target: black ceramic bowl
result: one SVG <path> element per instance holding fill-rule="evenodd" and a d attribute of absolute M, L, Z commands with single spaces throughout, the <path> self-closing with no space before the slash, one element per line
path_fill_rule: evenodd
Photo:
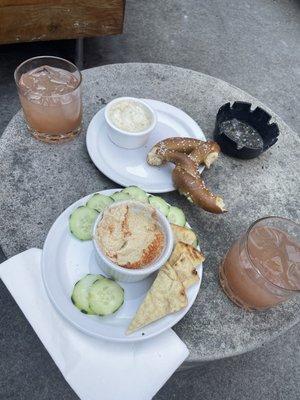
<path fill-rule="evenodd" d="M 243 102 L 234 102 L 232 106 L 228 103 L 224 104 L 219 110 L 216 117 L 216 121 L 214 133 L 214 140 L 220 145 L 222 152 L 231 156 L 239 158 L 248 159 L 256 157 L 277 142 L 279 133 L 278 125 L 275 123 L 270 124 L 271 115 L 259 107 L 258 107 L 251 111 L 251 104 Z M 223 122 L 232 120 L 235 119 L 246 124 L 258 132 L 263 142 L 259 148 L 248 147 L 244 144 L 241 148 L 236 141 L 229 137 L 224 133 L 221 125 Z"/>

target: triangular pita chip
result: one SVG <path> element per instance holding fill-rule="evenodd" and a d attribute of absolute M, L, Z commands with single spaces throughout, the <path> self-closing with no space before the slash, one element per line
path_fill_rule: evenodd
<path fill-rule="evenodd" d="M 180 242 L 182 242 L 193 246 L 196 247 L 198 242 L 196 234 L 190 229 L 188 228 L 173 224 L 170 224 L 173 232 L 174 238 L 175 243 Z"/>
<path fill-rule="evenodd" d="M 199 281 L 199 277 L 196 268 L 193 263 L 188 254 L 184 253 L 182 253 L 179 258 L 172 266 L 172 267 L 175 271 L 177 274 L 179 279 L 183 284 L 183 285 L 186 289 Z"/>
<path fill-rule="evenodd" d="M 160 270 L 156 278 L 146 296 L 143 302 L 140 306 L 136 314 L 131 322 L 127 332 L 129 334 L 163 317 L 186 307 L 188 302 L 184 287 L 173 268 L 167 263 Z"/>
<path fill-rule="evenodd" d="M 178 260 L 181 254 L 187 254 L 190 258 L 193 264 L 193 266 L 197 266 L 202 263 L 205 259 L 204 255 L 200 251 L 196 249 L 192 246 L 184 243 L 183 242 L 180 242 L 176 243 L 175 247 L 168 262 L 172 265 Z"/>

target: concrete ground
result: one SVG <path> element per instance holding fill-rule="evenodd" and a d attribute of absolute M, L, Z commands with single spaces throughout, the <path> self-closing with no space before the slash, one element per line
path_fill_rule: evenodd
<path fill-rule="evenodd" d="M 124 34 L 120 36 L 89 39 L 85 40 L 84 68 L 118 62 L 154 62 L 172 64 L 200 71 L 230 82 L 257 97 L 285 120 L 295 131 L 299 130 L 300 122 L 299 108 L 300 99 L 300 3 L 296 0 L 213 0 L 209 1 L 199 0 L 151 0 L 127 0 Z M 179 399 L 282 400 L 295 400 L 300 398 L 300 326 L 296 326 L 274 342 L 252 352 L 234 358 L 203 364 L 196 369 L 176 373 L 166 384 L 156 396 L 157 400 Z M 57 384 L 66 385 L 64 381 L 55 379 L 58 374 L 54 365 L 45 371 L 37 370 L 35 376 L 28 376 L 25 371 L 36 369 L 31 364 L 43 359 L 47 365 L 51 363 L 42 346 L 34 336 L 30 343 L 24 344 L 23 358 L 16 360 L 14 356 L 5 352 L 5 340 L 0 331 L 0 400 L 44 400 L 55 399 L 55 388 L 51 383 L 51 375 Z M 26 58 L 43 54 L 58 55 L 70 59 L 74 57 L 75 41 L 24 44 L 0 46 L 0 132 L 2 132 L 10 119 L 19 108 L 13 77 L 14 68 Z M 13 302 L 5 293 L 5 289 L 1 282 L 0 291 L 2 310 Z M 1 380 L 2 372 L 8 369 L 12 371 L 9 382 Z M 12 323 L 12 328 L 17 328 L 15 324 L 6 320 L 3 313 L 0 317 L 0 323 Z M 76 398 L 71 393 L 63 400 Z M 13 335 L 23 334 L 14 330 Z M 19 390 L 7 390 L 14 386 Z"/>

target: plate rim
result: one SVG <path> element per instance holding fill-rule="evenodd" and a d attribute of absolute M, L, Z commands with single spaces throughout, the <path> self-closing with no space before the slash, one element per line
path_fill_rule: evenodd
<path fill-rule="evenodd" d="M 115 171 L 111 167 L 107 167 L 105 163 L 101 163 L 100 156 L 96 154 L 95 149 L 93 137 L 93 132 L 91 127 L 95 120 L 98 115 L 104 113 L 105 106 L 101 108 L 95 113 L 90 121 L 87 129 L 86 138 L 86 147 L 90 158 L 97 169 L 107 177 L 114 182 L 124 187 L 135 185 L 140 187 L 149 193 L 167 193 L 177 190 L 173 187 L 167 187 L 164 189 L 160 188 L 160 189 L 142 186 L 136 182 L 127 180 L 118 175 L 116 176 L 114 175 Z M 196 121 L 184 111 L 179 108 L 172 105 L 168 103 L 153 99 L 140 98 L 140 100 L 151 103 L 149 105 L 156 109 L 160 106 L 166 107 L 174 110 L 172 111 L 183 115 L 189 122 L 189 123 L 194 125 L 195 129 L 195 137 L 201 140 L 207 140 L 202 129 Z M 203 168 L 199 171 L 202 172 Z"/>
<path fill-rule="evenodd" d="M 199 282 L 193 287 L 196 287 L 196 291 L 190 302 L 188 304 L 185 309 L 179 310 L 184 313 L 177 316 L 174 315 L 174 319 L 168 323 L 165 327 L 162 327 L 156 331 L 146 335 L 142 335 L 138 337 L 126 336 L 124 332 L 124 337 L 120 338 L 109 337 L 99 333 L 95 334 L 86 329 L 69 317 L 61 310 L 50 289 L 47 284 L 47 280 L 45 276 L 46 260 L 46 248 L 50 235 L 59 223 L 59 220 L 64 213 L 70 212 L 73 208 L 93 195 L 97 193 L 109 195 L 116 191 L 120 191 L 123 189 L 118 188 L 108 189 L 95 192 L 91 194 L 82 197 L 67 207 L 56 219 L 49 230 L 43 245 L 41 263 L 41 270 L 42 280 L 48 297 L 50 301 L 59 314 L 69 323 L 80 331 L 92 337 L 105 340 L 112 342 L 127 343 L 131 343 L 138 342 L 150 339 L 158 335 L 171 328 L 179 322 L 188 312 L 194 303 L 198 295 L 202 283 L 203 273 L 203 263 L 199 264 L 197 268 L 199 276 Z M 198 244 L 197 248 L 200 249 Z M 189 225 L 187 221 L 188 227 Z"/>

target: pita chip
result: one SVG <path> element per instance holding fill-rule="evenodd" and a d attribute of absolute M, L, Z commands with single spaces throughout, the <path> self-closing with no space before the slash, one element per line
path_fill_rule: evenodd
<path fill-rule="evenodd" d="M 128 327 L 127 334 L 129 334 L 163 317 L 167 315 L 175 312 L 187 306 L 187 298 L 184 287 L 179 279 L 177 273 L 167 262 L 160 270 L 156 278 L 148 292 L 143 302 L 140 306 L 136 314 Z"/>
<path fill-rule="evenodd" d="M 186 290 L 188 288 L 199 281 L 199 278 L 197 270 L 190 258 L 188 254 L 182 253 L 178 260 L 172 265 L 172 267 L 175 271 L 177 274 L 179 279 L 182 283 Z"/>
<path fill-rule="evenodd" d="M 194 267 L 195 267 L 202 263 L 205 259 L 204 254 L 192 246 L 182 242 L 178 242 L 175 246 L 170 258 L 168 262 L 172 265 L 174 265 L 181 255 L 181 254 L 185 254 L 188 255 Z"/>
<path fill-rule="evenodd" d="M 190 229 L 188 228 L 173 224 L 170 224 L 173 232 L 174 238 L 175 243 L 180 242 L 182 242 L 193 246 L 196 247 L 198 242 L 196 234 Z"/>

